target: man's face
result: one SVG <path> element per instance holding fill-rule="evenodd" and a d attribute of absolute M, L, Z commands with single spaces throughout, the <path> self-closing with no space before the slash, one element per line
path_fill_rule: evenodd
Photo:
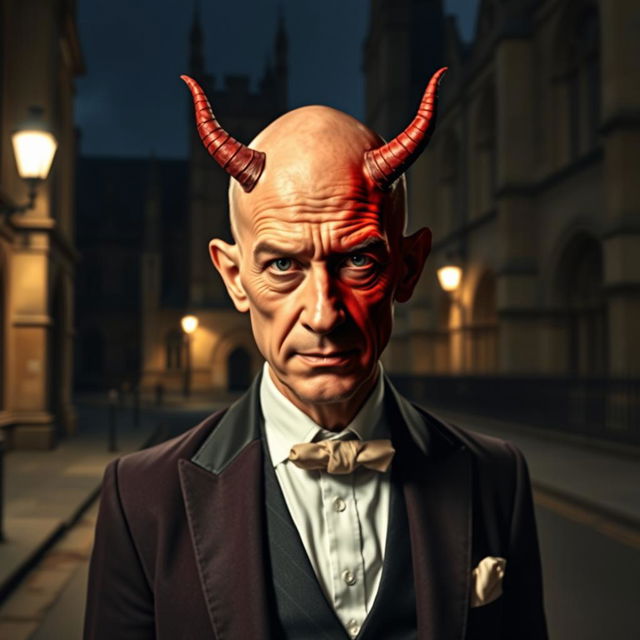
<path fill-rule="evenodd" d="M 279 387 L 291 393 L 302 405 L 320 405 L 348 400 L 376 379 L 378 360 L 391 335 L 394 299 L 407 300 L 418 277 L 428 250 L 428 235 L 423 232 L 411 238 L 402 238 L 403 201 L 400 193 L 384 194 L 368 182 L 361 170 L 361 150 L 354 154 L 353 141 L 343 150 L 343 140 L 330 141 L 314 156 L 300 153 L 300 145 L 276 145 L 270 152 L 267 147 L 267 169 L 255 191 L 250 194 L 232 193 L 236 246 L 212 240 L 212 257 L 223 276 L 238 310 L 249 311 L 256 344 L 270 366 Z M 229 271 L 221 263 L 227 256 L 233 264 Z M 261 148 L 270 146 L 263 140 Z"/>

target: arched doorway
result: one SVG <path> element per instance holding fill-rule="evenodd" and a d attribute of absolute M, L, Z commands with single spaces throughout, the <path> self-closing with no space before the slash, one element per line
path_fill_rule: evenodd
<path fill-rule="evenodd" d="M 494 374 L 497 369 L 498 321 L 496 307 L 496 281 L 495 276 L 491 271 L 486 271 L 477 285 L 473 301 L 471 331 L 471 372 L 478 374 Z"/>
<path fill-rule="evenodd" d="M 249 387 L 252 378 L 251 367 L 251 357 L 248 351 L 244 347 L 238 346 L 231 351 L 227 358 L 227 387 L 229 391 L 244 391 Z"/>
<path fill-rule="evenodd" d="M 606 304 L 603 286 L 603 261 L 601 244 L 596 238 L 582 232 L 571 240 L 564 251 L 559 266 L 557 282 L 564 326 L 566 367 L 567 374 L 577 376 L 601 376 L 607 373 L 607 331 Z"/>

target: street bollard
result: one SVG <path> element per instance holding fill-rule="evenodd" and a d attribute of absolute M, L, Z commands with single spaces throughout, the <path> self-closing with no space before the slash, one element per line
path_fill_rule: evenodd
<path fill-rule="evenodd" d="M 5 543 L 4 526 L 4 465 L 5 443 L 5 435 L 3 430 L 0 430 L 0 543 Z"/>
<path fill-rule="evenodd" d="M 109 406 L 108 419 L 108 430 L 109 452 L 117 452 L 117 436 L 116 413 L 119 396 L 117 389 L 110 389 L 108 393 Z"/>

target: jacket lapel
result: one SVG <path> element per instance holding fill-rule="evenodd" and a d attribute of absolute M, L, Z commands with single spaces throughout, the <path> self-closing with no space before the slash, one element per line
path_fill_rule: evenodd
<path fill-rule="evenodd" d="M 197 453 L 189 460 L 184 459 L 179 462 L 180 479 L 192 541 L 202 586 L 212 626 L 218 640 L 231 640 L 236 638 L 257 639 L 269 638 L 269 623 L 265 569 L 263 455 L 259 432 L 258 377 L 249 392 L 231 407 Z"/>
<path fill-rule="evenodd" d="M 268 588 L 266 573 L 263 456 L 260 434 L 259 375 L 248 393 L 231 407 L 191 460 L 181 460 L 179 466 L 182 491 L 201 582 L 213 629 L 218 639 L 268 639 L 270 630 Z M 392 406 L 393 438 L 397 451 L 394 466 L 401 471 L 409 525 L 415 586 L 419 639 L 459 640 L 464 637 L 469 603 L 471 548 L 472 471 L 470 453 L 447 428 L 430 415 L 420 412 L 394 390 L 387 380 L 387 396 Z"/>
<path fill-rule="evenodd" d="M 394 463 L 399 465 L 402 475 L 409 524 L 416 595 L 418 639 L 458 640 L 464 638 L 469 604 L 471 560 L 472 494 L 472 472 L 471 457 L 464 445 L 457 440 L 446 427 L 431 416 L 416 409 L 391 387 L 391 393 L 401 414 L 394 423 L 394 443 L 398 451 Z"/>

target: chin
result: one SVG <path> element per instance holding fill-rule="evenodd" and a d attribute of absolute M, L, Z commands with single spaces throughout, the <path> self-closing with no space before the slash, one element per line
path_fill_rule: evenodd
<path fill-rule="evenodd" d="M 355 395 L 362 386 L 370 379 L 370 375 L 354 376 L 339 372 L 332 372 L 320 373 L 310 377 L 301 377 L 294 376 L 285 382 L 291 391 L 305 404 L 329 404 L 347 401 Z"/>

